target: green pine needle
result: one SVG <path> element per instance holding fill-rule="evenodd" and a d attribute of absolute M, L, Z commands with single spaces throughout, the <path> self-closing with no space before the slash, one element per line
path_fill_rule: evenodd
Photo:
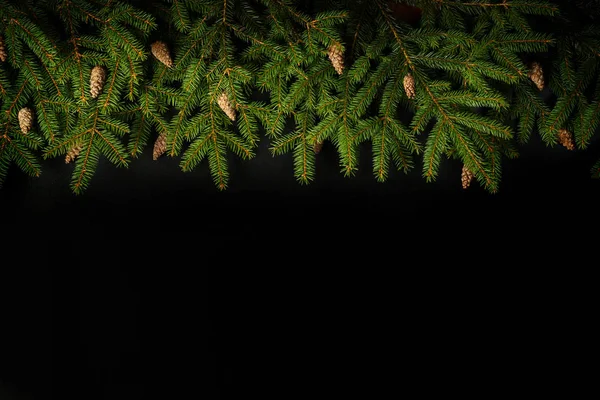
<path fill-rule="evenodd" d="M 316 179 L 314 146 L 328 140 L 335 147 L 343 175 L 352 177 L 359 168 L 359 144 L 371 142 L 373 177 L 382 182 L 388 178 L 391 166 L 408 173 L 420 161 L 425 180 L 434 182 L 447 155 L 461 161 L 490 193 L 499 190 L 503 157 L 515 158 L 518 146 L 538 133 L 547 145 L 556 144 L 559 130 L 570 129 L 580 150 L 590 146 L 600 124 L 600 79 L 595 79 L 600 51 L 600 31 L 589 24 L 580 27 L 576 36 L 560 29 L 544 31 L 537 22 L 558 23 L 559 7 L 544 0 L 424 1 L 348 0 L 304 3 L 285 0 L 169 0 L 92 2 L 83 0 L 0 0 L 0 32 L 8 58 L 0 66 L 0 184 L 12 163 L 34 177 L 42 172 L 37 158 L 62 157 L 75 147 L 82 148 L 74 163 L 71 186 L 74 193 L 83 193 L 90 185 L 100 158 L 126 168 L 130 159 L 142 157 L 156 136 L 166 134 L 167 156 L 179 157 L 182 171 L 208 167 L 216 187 L 224 190 L 229 183 L 229 154 L 248 160 L 255 156 L 262 133 L 270 139 L 272 155 L 292 154 L 294 177 L 304 185 Z M 543 53 L 552 55 L 550 62 L 543 62 L 547 84 L 557 101 L 548 104 L 528 77 L 531 60 Z M 107 72 L 99 97 L 91 98 L 90 72 L 95 66 L 103 66 Z M 20 131 L 17 114 L 24 106 L 34 109 L 35 124 L 27 136 Z M 420 7 L 420 21 L 405 22 L 396 7 Z M 152 54 L 152 43 L 161 40 L 168 48 L 167 54 Z M 343 69 L 339 75 L 329 57 L 338 57 Z"/>

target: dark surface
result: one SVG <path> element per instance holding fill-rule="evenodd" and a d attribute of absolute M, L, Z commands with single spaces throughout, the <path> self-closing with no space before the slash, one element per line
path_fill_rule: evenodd
<path fill-rule="evenodd" d="M 522 149 L 522 158 L 506 163 L 500 193 L 490 196 L 476 184 L 466 192 L 460 188 L 460 164 L 445 161 L 438 182 L 426 185 L 417 170 L 407 176 L 393 172 L 388 183 L 378 184 L 371 175 L 368 146 L 361 152 L 361 169 L 354 179 L 340 176 L 333 147 L 327 144 L 318 159 L 316 183 L 301 187 L 292 176 L 291 156 L 272 158 L 263 142 L 256 159 L 246 162 L 231 160 L 231 188 L 225 192 L 215 190 L 205 164 L 192 173 L 181 173 L 174 158 L 153 162 L 149 150 L 128 169 L 116 169 L 102 162 L 89 190 L 83 196 L 73 196 L 68 189 L 70 166 L 50 161 L 40 179 L 29 179 L 13 169 L 0 195 L 3 228 L 1 286 L 4 335 L 0 375 L 7 386 L 38 399 L 54 398 L 116 399 L 203 398 L 237 398 L 234 393 L 261 387 L 258 393 L 296 375 L 276 366 L 315 356 L 314 349 L 341 341 L 336 335 L 315 341 L 315 328 L 334 333 L 344 325 L 331 317 L 352 321 L 357 308 L 346 305 L 351 300 L 363 306 L 387 284 L 393 294 L 402 275 L 441 274 L 465 283 L 473 274 L 456 274 L 456 265 L 472 265 L 477 275 L 501 268 L 500 281 L 515 268 L 520 280 L 536 282 L 535 273 L 577 264 L 577 257 L 594 248 L 594 237 L 581 229 L 596 225 L 600 182 L 590 179 L 589 170 L 599 152 L 596 144 L 586 152 L 569 152 L 558 147 L 550 149 L 536 140 Z M 323 309 L 322 304 L 333 304 L 349 289 L 344 305 Z M 312 379 L 322 379 L 331 372 L 324 366 Z M 343 350 L 333 350 L 336 363 L 345 358 Z M 355 298 L 354 285 L 360 285 L 363 299 Z M 400 283 L 403 296 L 414 287 Z M 377 280 L 376 286 L 365 286 L 364 280 Z M 361 266 L 366 269 L 357 276 L 353 271 Z M 373 318 L 373 310 L 363 318 Z"/>

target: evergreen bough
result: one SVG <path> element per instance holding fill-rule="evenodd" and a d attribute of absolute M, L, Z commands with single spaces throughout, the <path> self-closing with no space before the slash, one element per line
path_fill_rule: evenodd
<path fill-rule="evenodd" d="M 373 149 L 373 174 L 378 181 L 385 181 L 392 166 L 406 172 L 419 164 L 426 181 L 435 181 L 445 157 L 459 160 L 470 176 L 492 193 L 499 189 L 502 159 L 517 157 L 517 147 L 537 132 L 548 145 L 558 145 L 560 131 L 573 132 L 577 150 L 587 148 L 597 130 L 600 112 L 600 81 L 596 78 L 600 53 L 600 32 L 593 12 L 586 13 L 587 24 L 570 18 L 591 4 L 566 5 L 544 0 L 427 1 L 357 0 L 304 1 L 269 0 L 0 0 L 0 65 L 0 185 L 12 161 L 32 177 L 41 174 L 40 158 L 65 157 L 74 163 L 71 188 L 80 194 L 89 186 L 100 156 L 124 168 L 158 139 L 154 154 L 179 157 L 182 171 L 191 171 L 206 158 L 215 184 L 222 190 L 228 185 L 227 151 L 246 159 L 254 157 L 261 134 L 268 136 L 273 154 L 293 153 L 295 178 L 306 184 L 315 178 L 315 152 L 325 140 L 335 144 L 342 173 L 350 177 L 357 171 L 359 144 L 370 141 Z M 532 62 L 542 61 L 553 99 L 545 101 L 529 75 Z M 27 107 L 34 111 L 35 124 L 26 135 L 19 129 L 19 111 Z M 600 176 L 600 162 L 592 171 Z M 406 13 L 418 15 L 412 21 Z"/>

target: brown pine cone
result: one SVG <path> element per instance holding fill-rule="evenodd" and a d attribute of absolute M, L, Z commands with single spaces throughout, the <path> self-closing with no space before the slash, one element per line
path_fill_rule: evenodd
<path fill-rule="evenodd" d="M 461 175 L 462 189 L 466 189 L 470 186 L 472 181 L 474 177 L 473 173 L 464 165 L 463 166 Z"/>
<path fill-rule="evenodd" d="M 5 62 L 7 58 L 7 54 L 5 45 L 4 40 L 4 39 L 1 35 L 0 37 L 0 60 L 1 62 Z"/>
<path fill-rule="evenodd" d="M 159 136 L 155 142 L 153 150 L 153 160 L 156 160 L 162 155 L 166 152 L 167 148 L 167 140 L 166 142 L 167 137 L 166 132 L 162 132 Z"/>
<path fill-rule="evenodd" d="M 23 107 L 18 113 L 18 119 L 21 130 L 23 134 L 27 134 L 31 129 L 33 125 L 33 112 L 30 108 L 26 107 Z"/>
<path fill-rule="evenodd" d="M 405 91 L 406 94 L 409 99 L 414 99 L 416 95 L 415 81 L 413 76 L 411 75 L 413 74 L 408 73 L 404 78 L 403 82 Z"/>
<path fill-rule="evenodd" d="M 314 146 L 314 150 L 315 154 L 319 154 L 321 151 L 323 147 L 323 143 L 322 141 L 320 142 L 315 142 Z"/>
<path fill-rule="evenodd" d="M 99 66 L 95 66 L 92 70 L 90 76 L 90 93 L 92 98 L 97 98 L 101 92 L 104 86 L 106 79 L 106 68 Z"/>
<path fill-rule="evenodd" d="M 219 106 L 232 121 L 235 121 L 236 117 L 235 110 L 232 106 L 225 92 L 223 92 L 219 97 L 217 101 L 217 102 Z"/>
<path fill-rule="evenodd" d="M 569 150 L 575 150 L 575 144 L 574 142 L 572 133 L 565 129 L 560 129 L 558 137 L 559 141 L 559 143 Z"/>
<path fill-rule="evenodd" d="M 533 62 L 532 64 L 531 62 L 530 70 L 528 76 L 534 83 L 541 92 L 543 90 L 545 86 L 543 70 L 541 66 L 538 62 Z"/>
<path fill-rule="evenodd" d="M 343 54 L 340 47 L 336 45 L 331 45 L 328 50 L 328 56 L 334 68 L 339 75 L 343 74 L 344 65 L 344 61 Z"/>
<path fill-rule="evenodd" d="M 173 62 L 167 44 L 161 41 L 157 41 L 151 44 L 151 51 L 154 56 L 161 62 L 169 68 L 173 67 Z"/>
<path fill-rule="evenodd" d="M 78 145 L 77 145 L 68 151 L 68 152 L 65 158 L 65 163 L 67 163 L 67 164 L 75 160 L 79 155 L 82 149 L 82 146 Z"/>

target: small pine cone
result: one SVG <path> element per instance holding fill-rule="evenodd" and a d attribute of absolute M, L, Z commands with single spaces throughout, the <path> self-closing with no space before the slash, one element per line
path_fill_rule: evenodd
<path fill-rule="evenodd" d="M 558 139 L 559 139 L 559 143 L 569 150 L 575 150 L 575 144 L 574 142 L 572 133 L 565 129 L 561 129 L 559 132 Z"/>
<path fill-rule="evenodd" d="M 23 134 L 27 134 L 31 129 L 33 125 L 33 112 L 30 108 L 26 107 L 20 110 L 18 114 L 18 119 L 21 130 Z"/>
<path fill-rule="evenodd" d="M 463 189 L 467 189 L 470 185 L 474 177 L 473 173 L 464 165 L 463 165 L 461 177 L 462 187 Z"/>
<path fill-rule="evenodd" d="M 235 121 L 236 117 L 234 108 L 232 107 L 230 102 L 225 92 L 223 92 L 219 97 L 217 101 L 217 102 L 219 106 L 232 121 Z"/>
<path fill-rule="evenodd" d="M 75 160 L 79 155 L 82 149 L 82 146 L 78 145 L 77 145 L 68 151 L 68 152 L 65 158 L 65 163 L 67 163 L 67 164 Z"/>
<path fill-rule="evenodd" d="M 95 66 L 92 70 L 90 76 L 90 93 L 92 98 L 97 98 L 101 92 L 104 86 L 106 79 L 106 68 L 99 66 Z"/>
<path fill-rule="evenodd" d="M 5 45 L 4 40 L 4 39 L 1 35 L 0 37 L 0 60 L 1 62 L 5 62 L 7 58 L 7 54 Z"/>
<path fill-rule="evenodd" d="M 542 91 L 543 90 L 545 86 L 543 70 L 540 64 L 536 62 L 533 62 L 530 67 L 530 70 L 528 76 L 535 84 L 540 91 Z"/>
<path fill-rule="evenodd" d="M 343 73 L 344 65 L 344 61 L 343 54 L 339 46 L 334 45 L 329 47 L 328 52 L 328 56 L 336 72 L 340 75 Z"/>
<path fill-rule="evenodd" d="M 162 132 L 159 136 L 155 142 L 153 150 L 153 160 L 156 160 L 167 151 L 167 137 L 165 132 Z"/>
<path fill-rule="evenodd" d="M 319 154 L 321 151 L 323 147 L 323 143 L 322 141 L 320 142 L 315 142 L 314 146 L 314 150 L 315 154 Z"/>
<path fill-rule="evenodd" d="M 408 98 L 410 99 L 414 99 L 416 95 L 415 81 L 413 76 L 411 75 L 413 74 L 408 73 L 404 78 L 403 82 L 405 91 Z"/>
<path fill-rule="evenodd" d="M 157 41 L 151 44 L 151 51 L 154 56 L 161 62 L 169 68 L 173 67 L 173 62 L 167 44 L 161 41 Z"/>

